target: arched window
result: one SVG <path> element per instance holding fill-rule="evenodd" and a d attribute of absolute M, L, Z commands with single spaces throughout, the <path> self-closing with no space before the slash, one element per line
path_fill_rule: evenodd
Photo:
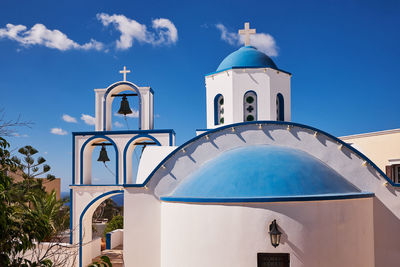
<path fill-rule="evenodd" d="M 282 94 L 278 93 L 276 99 L 276 107 L 277 121 L 284 121 L 284 99 Z"/>
<path fill-rule="evenodd" d="M 220 94 L 219 94 L 215 96 L 214 101 L 214 124 L 217 125 L 224 124 L 224 99 L 222 95 Z"/>
<path fill-rule="evenodd" d="M 253 121 L 257 120 L 257 96 L 255 92 L 253 91 L 249 91 L 245 93 L 243 103 L 243 107 L 244 121 Z"/>

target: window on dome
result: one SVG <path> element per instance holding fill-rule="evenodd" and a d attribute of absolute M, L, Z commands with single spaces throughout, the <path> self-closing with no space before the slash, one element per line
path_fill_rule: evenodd
<path fill-rule="evenodd" d="M 255 92 L 253 91 L 249 91 L 245 93 L 244 98 L 243 106 L 244 110 L 243 112 L 244 116 L 244 121 L 253 121 L 257 120 L 257 96 Z"/>
<path fill-rule="evenodd" d="M 219 94 L 215 96 L 214 101 L 214 117 L 215 123 L 213 124 L 217 125 L 224 124 L 224 99 L 222 95 L 220 94 Z"/>
<path fill-rule="evenodd" d="M 284 99 L 282 94 L 278 93 L 276 99 L 276 107 L 277 121 L 284 121 Z"/>

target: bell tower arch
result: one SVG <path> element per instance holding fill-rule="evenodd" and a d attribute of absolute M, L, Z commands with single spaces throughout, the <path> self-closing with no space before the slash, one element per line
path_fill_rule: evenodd
<path fill-rule="evenodd" d="M 141 130 L 150 130 L 154 128 L 154 106 L 153 101 L 154 91 L 149 87 L 140 87 L 126 80 L 126 73 L 130 72 L 124 65 L 124 70 L 120 71 L 124 76 L 124 80 L 115 83 L 104 89 L 95 89 L 96 98 L 95 99 L 96 118 L 95 131 L 108 131 L 112 130 L 112 111 L 111 109 L 114 99 L 119 96 L 123 96 L 121 104 L 129 100 L 129 97 L 138 97 L 138 129 Z M 119 95 L 122 91 L 130 91 L 133 93 Z"/>
<path fill-rule="evenodd" d="M 72 183 L 70 187 L 70 243 L 78 245 L 79 249 L 77 266 L 82 267 L 90 263 L 93 257 L 93 251 L 100 251 L 99 243 L 91 242 L 92 238 L 91 226 L 93 213 L 100 202 L 111 196 L 124 193 L 127 187 L 135 187 L 143 182 L 147 177 L 148 168 L 154 164 L 173 149 L 175 145 L 175 132 L 171 129 L 154 129 L 154 117 L 153 90 L 147 86 L 142 87 L 126 80 L 126 74 L 131 72 L 125 68 L 121 71 L 124 79 L 102 89 L 95 89 L 95 131 L 74 132 L 72 138 Z M 115 99 L 121 100 L 121 106 L 118 113 L 125 115 L 132 113 L 130 102 L 131 97 L 138 97 L 137 106 L 132 107 L 138 114 L 138 127 L 134 130 L 112 130 L 113 108 L 112 104 Z M 134 157 L 136 150 L 141 148 L 140 157 Z M 100 152 L 98 158 L 92 152 Z M 105 178 L 101 175 L 105 173 L 109 175 Z M 100 174 L 100 178 L 95 176 Z"/>

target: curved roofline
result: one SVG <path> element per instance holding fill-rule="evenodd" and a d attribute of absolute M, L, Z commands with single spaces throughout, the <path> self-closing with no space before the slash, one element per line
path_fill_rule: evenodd
<path fill-rule="evenodd" d="M 239 69 L 270 69 L 278 71 L 285 73 L 289 75 L 293 75 L 291 73 L 281 69 L 277 69 L 269 67 L 259 66 L 254 67 L 254 66 L 252 67 L 232 67 L 224 69 L 210 73 L 209 73 L 205 75 L 206 77 L 209 76 L 217 74 L 228 70 Z"/>
<path fill-rule="evenodd" d="M 255 121 L 251 122 L 244 122 L 227 125 L 212 129 L 197 136 L 189 140 L 177 148 L 168 155 L 159 163 L 142 184 L 124 184 L 123 187 L 137 187 L 141 188 L 146 186 L 153 176 L 171 157 L 184 148 L 195 141 L 202 138 L 208 134 L 218 132 L 230 128 L 246 125 L 273 124 L 280 125 L 293 126 L 310 130 L 320 134 L 322 134 L 342 145 L 357 155 L 364 160 L 370 165 L 383 177 L 384 177 L 389 184 L 395 187 L 400 187 L 400 183 L 395 183 L 391 180 L 388 177 L 380 168 L 367 157 L 362 153 L 350 145 L 346 143 L 338 138 L 326 132 L 316 128 L 302 124 L 298 123 L 283 121 Z"/>
<path fill-rule="evenodd" d="M 374 197 L 376 194 L 369 192 L 360 192 L 358 193 L 353 193 L 331 194 L 310 195 L 304 196 L 287 196 L 265 197 L 251 197 L 219 198 L 207 198 L 185 197 L 169 197 L 165 196 L 160 198 L 161 201 L 170 202 L 198 203 L 255 203 L 278 202 L 310 201 L 329 200 L 337 200 L 352 199 L 367 198 Z"/>

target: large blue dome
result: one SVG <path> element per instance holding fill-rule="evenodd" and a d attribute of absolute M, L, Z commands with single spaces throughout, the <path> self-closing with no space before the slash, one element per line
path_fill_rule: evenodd
<path fill-rule="evenodd" d="M 268 145 L 259 145 L 235 149 L 225 152 L 213 160 L 206 163 L 197 171 L 180 183 L 170 195 L 161 197 L 161 200 L 168 201 L 197 202 L 257 202 L 290 201 L 336 199 L 371 197 L 373 193 L 363 193 L 335 171 L 318 159 L 313 157 L 307 153 L 299 150 L 285 147 Z"/>
<path fill-rule="evenodd" d="M 272 60 L 272 59 L 252 46 L 245 46 L 232 53 L 225 58 L 220 64 L 216 72 L 234 68 L 265 68 L 265 67 L 269 68 L 278 69 L 276 65 Z"/>

